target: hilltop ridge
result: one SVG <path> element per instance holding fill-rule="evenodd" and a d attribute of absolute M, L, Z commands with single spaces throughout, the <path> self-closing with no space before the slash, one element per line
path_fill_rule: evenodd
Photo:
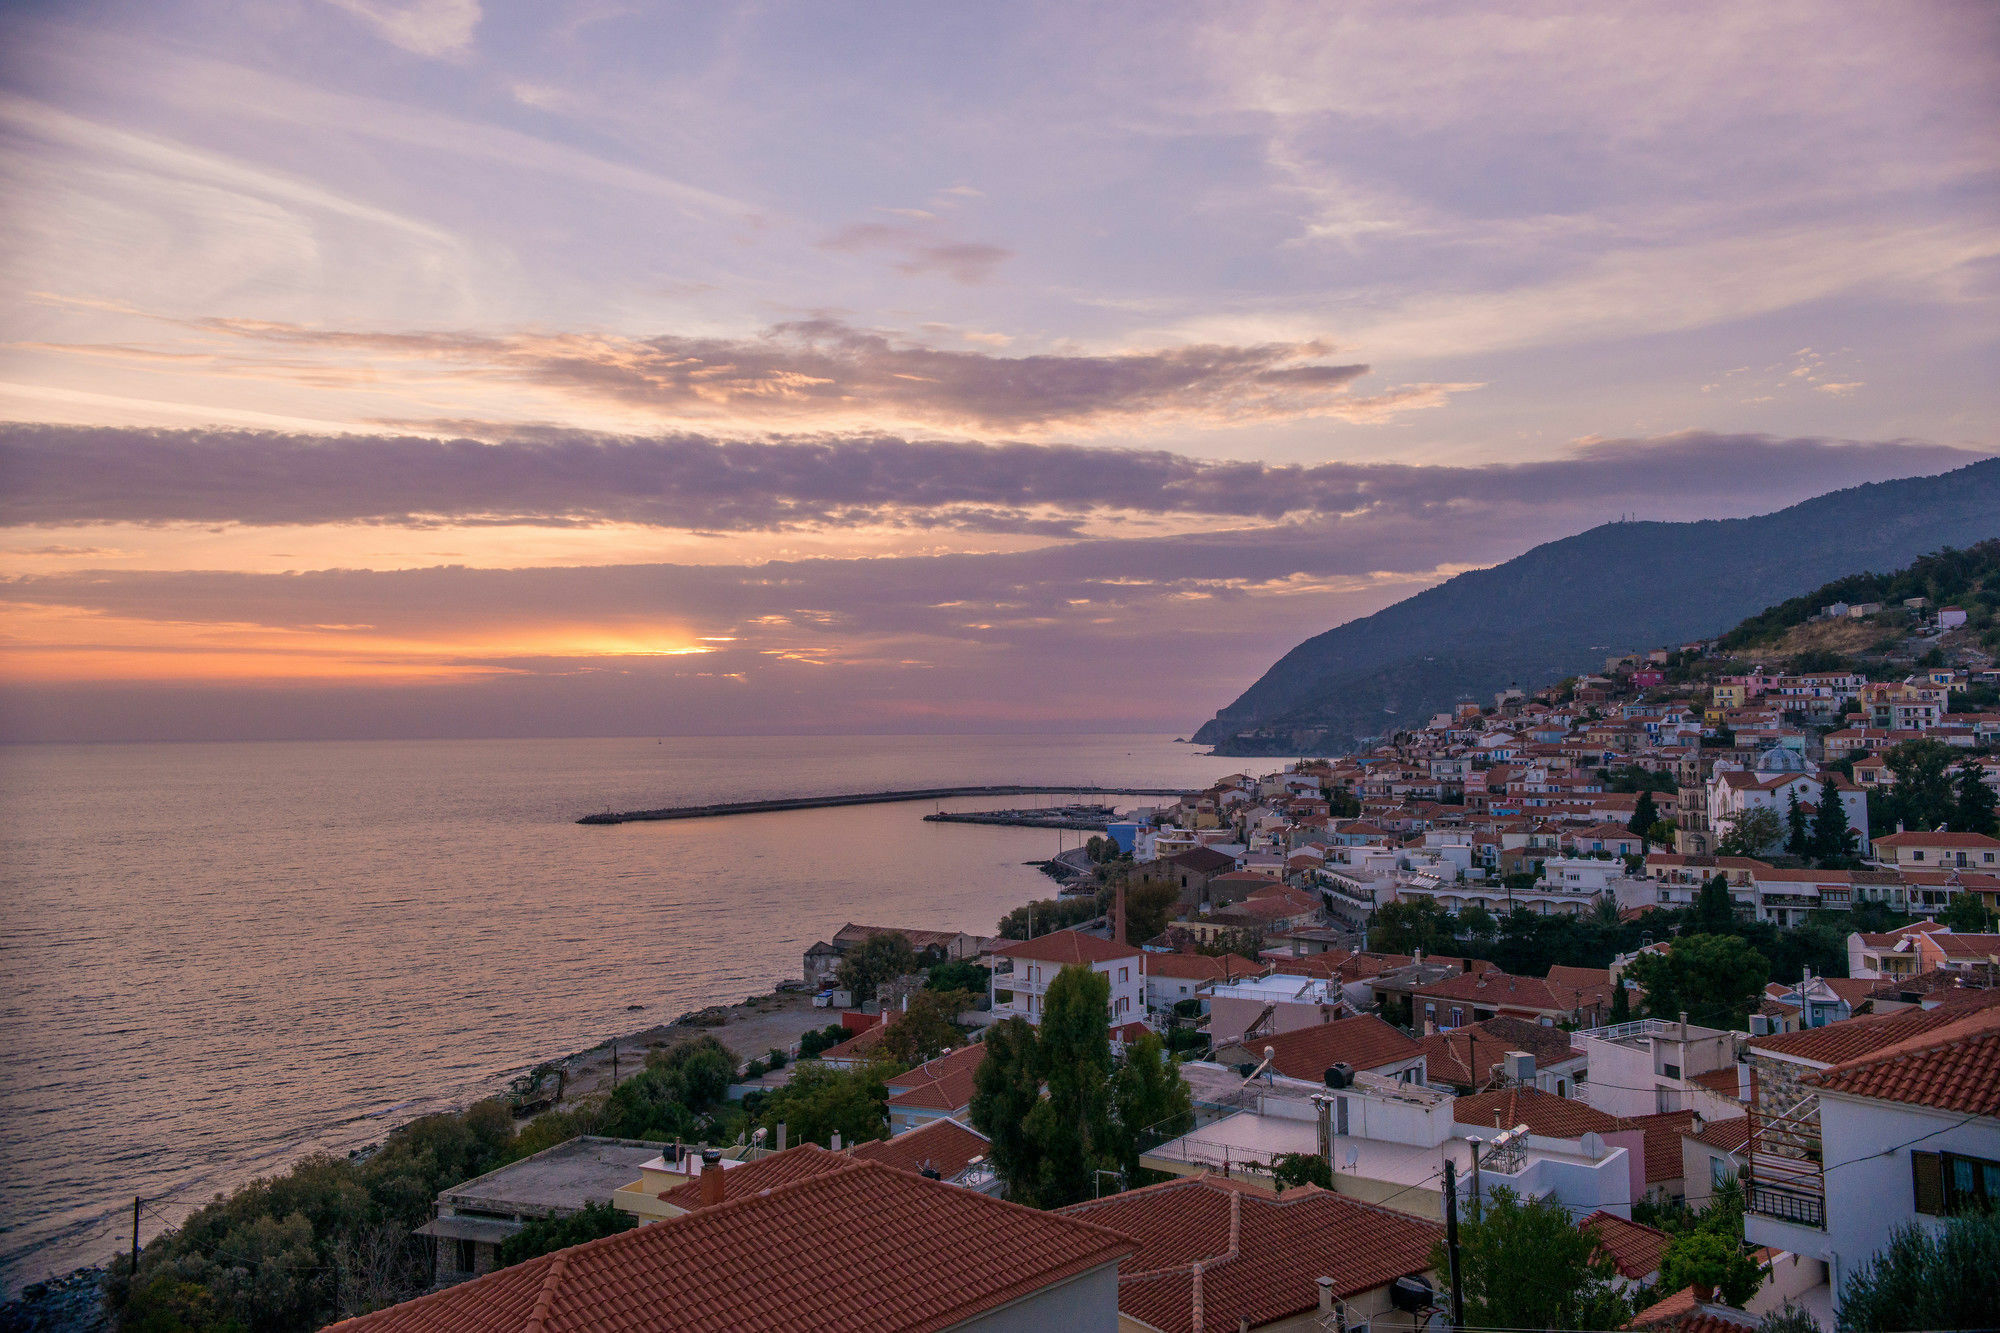
<path fill-rule="evenodd" d="M 1382 610 L 1309 638 L 1290 651 L 1192 737 L 1226 754 L 1339 753 L 1468 698 L 1481 698 L 1514 684 L 1530 690 L 1601 663 L 1606 653 L 1716 635 L 1778 603 L 1867 569 L 1899 569 L 1928 552 L 2000 536 L 2000 457 L 1932 476 L 1868 484 L 1829 493 L 1772 513 L 1744 519 L 1612 523 L 1542 545 L 1498 566 L 1467 572 Z"/>

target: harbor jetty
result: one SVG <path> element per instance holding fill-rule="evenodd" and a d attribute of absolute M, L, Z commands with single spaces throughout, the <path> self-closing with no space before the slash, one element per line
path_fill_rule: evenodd
<path fill-rule="evenodd" d="M 1116 813 L 1112 807 L 1104 805 L 1067 805 L 985 811 L 937 812 L 923 816 L 926 821 L 994 825 L 1104 833 Z"/>
<path fill-rule="evenodd" d="M 606 811 L 581 817 L 576 823 L 588 825 L 709 818 L 725 816 L 970 797 L 996 797 L 1042 795 L 1082 796 L 1087 795 L 1181 796 L 1179 789 L 1082 786 L 1005 785 L 1001 786 L 971 786 L 882 791 L 833 795 L 776 798 L 620 812 Z"/>

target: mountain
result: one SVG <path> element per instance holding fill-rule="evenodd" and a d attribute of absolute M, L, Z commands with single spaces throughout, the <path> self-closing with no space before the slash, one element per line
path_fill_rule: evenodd
<path fill-rule="evenodd" d="M 1530 690 L 1602 665 L 1606 655 L 1715 635 L 1766 608 L 1863 569 L 1899 569 L 1927 552 L 2000 536 L 2000 457 L 1938 475 L 1865 485 L 1826 494 L 1774 513 L 1745 519 L 1607 524 L 1539 547 L 1497 566 L 1463 574 L 1367 617 L 1322 633 L 1296 646 L 1193 737 L 1224 754 L 1339 753 L 1469 698 L 1483 699 L 1513 683 Z"/>

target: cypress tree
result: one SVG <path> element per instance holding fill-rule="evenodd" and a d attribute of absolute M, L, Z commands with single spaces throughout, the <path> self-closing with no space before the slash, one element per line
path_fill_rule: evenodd
<path fill-rule="evenodd" d="M 1844 806 L 1839 793 L 1828 779 L 1823 783 L 1811 833 L 1811 849 L 1813 854 L 1823 860 L 1851 855 L 1858 843 L 1858 835 L 1849 827 Z"/>
<path fill-rule="evenodd" d="M 1795 783 L 1788 791 L 1787 826 L 1788 831 L 1786 849 L 1788 855 L 1803 859 L 1811 854 L 1812 844 L 1806 813 L 1798 798 L 1797 788 Z"/>
<path fill-rule="evenodd" d="M 1656 803 L 1650 790 L 1641 791 L 1632 817 L 1628 824 L 1628 831 L 1643 838 L 1659 819 Z"/>

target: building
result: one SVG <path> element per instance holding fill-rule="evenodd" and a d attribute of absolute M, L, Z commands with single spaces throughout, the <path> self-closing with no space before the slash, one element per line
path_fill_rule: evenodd
<path fill-rule="evenodd" d="M 1563 980 L 1518 977 L 1494 970 L 1468 973 L 1416 989 L 1413 999 L 1413 1021 L 1439 1029 L 1456 1028 L 1498 1017 L 1518 1018 L 1552 1027 L 1561 1024 L 1587 1026 L 1596 1024 L 1609 1012 L 1614 989 L 1606 973 L 1603 982 L 1579 986 Z"/>
<path fill-rule="evenodd" d="M 1146 959 L 1146 1008 L 1152 1013 L 1165 1013 L 1179 1003 L 1191 1001 L 1197 1003 L 1203 1012 L 1207 1011 L 1206 988 L 1212 984 L 1225 984 L 1245 976 L 1260 974 L 1265 968 L 1237 955 L 1212 956 L 1194 953 L 1171 953 L 1148 951 Z"/>
<path fill-rule="evenodd" d="M 1589 1073 L 1582 1094 L 1591 1105 L 1615 1116 L 1633 1117 L 1688 1109 L 1698 1094 L 1697 1078 L 1735 1065 L 1738 1034 L 1680 1022 L 1649 1018 L 1572 1033 L 1573 1044 L 1584 1052 Z"/>
<path fill-rule="evenodd" d="M 987 1055 L 984 1044 L 972 1043 L 923 1063 L 886 1081 L 887 1111 L 891 1135 L 901 1135 L 933 1121 L 950 1118 L 964 1120 L 969 1114 L 978 1068 Z"/>
<path fill-rule="evenodd" d="M 1216 1047 L 1215 1058 L 1223 1064 L 1261 1063 L 1270 1050 L 1270 1068 L 1285 1076 L 1307 1082 L 1321 1081 L 1334 1067 L 1344 1065 L 1351 1072 L 1364 1072 L 1399 1081 L 1421 1083 L 1427 1082 L 1424 1049 L 1420 1043 L 1374 1015 L 1359 1015 Z"/>
<path fill-rule="evenodd" d="M 1018 1016 L 1039 1024 L 1047 990 L 1065 966 L 1086 966 L 1106 977 L 1110 984 L 1109 1019 L 1114 1027 L 1135 1019 L 1146 1011 L 1145 952 L 1119 940 L 1106 940 L 1072 930 L 1060 930 L 1026 941 L 1007 944 L 994 950 L 995 964 L 991 981 L 992 1011 L 995 1021 Z"/>
<path fill-rule="evenodd" d="M 1882 1249 L 1893 1230 L 1913 1223 L 1933 1229 L 1963 1207 L 1988 1207 L 2000 1197 L 2000 1005 L 1984 1003 L 1863 1018 L 1813 1031 L 1752 1040 L 1750 1057 L 1758 1072 L 1752 1114 L 1745 1233 L 1749 1243 L 1788 1251 L 1824 1266 L 1822 1302 L 1836 1307 L 1846 1279 Z"/>
<path fill-rule="evenodd" d="M 1064 1208 L 1061 1215 L 1085 1220 L 1132 1238 L 1140 1247 L 1118 1285 L 1123 1327 L 1131 1333 L 1202 1333 L 1206 1330 L 1300 1330 L 1337 1326 L 1352 1330 L 1413 1330 L 1423 1325 L 1439 1284 L 1428 1263 L 1444 1232 L 1438 1225 L 1306 1185 L 1273 1195 L 1242 1182 L 1205 1173 Z"/>
<path fill-rule="evenodd" d="M 1327 1023 L 1347 1012 L 1339 984 L 1322 978 L 1273 973 L 1209 987 L 1210 1038 L 1217 1047 Z"/>
<path fill-rule="evenodd" d="M 345 1333 L 584 1333 L 630 1333 L 667 1328 L 697 1333 L 789 1333 L 800 1328 L 871 1330 L 961 1329 L 992 1333 L 1044 1333 L 1052 1328 L 1111 1333 L 1118 1329 L 1118 1266 L 1138 1248 L 1123 1235 L 1085 1220 L 1031 1210 L 883 1165 L 853 1162 L 754 1194 L 722 1195 L 685 1215 L 549 1254 L 335 1326 Z M 716 1172 L 717 1187 L 736 1173 Z"/>
<path fill-rule="evenodd" d="M 1495 1018 L 1425 1035 L 1420 1043 L 1425 1055 L 1426 1079 L 1432 1087 L 1449 1089 L 1462 1096 L 1481 1092 L 1508 1078 L 1507 1056 L 1518 1053 L 1528 1055 L 1533 1063 L 1533 1086 L 1562 1098 L 1577 1093 L 1587 1069 L 1584 1054 L 1572 1048 L 1568 1032 L 1512 1016 Z"/>
<path fill-rule="evenodd" d="M 434 1283 L 440 1287 L 459 1283 L 495 1270 L 499 1246 L 531 1221 L 579 1212 L 586 1204 L 611 1202 L 647 1161 L 660 1159 L 663 1143 L 581 1135 L 439 1193 L 435 1217 L 417 1232 L 434 1239 Z"/>
<path fill-rule="evenodd" d="M 1611 1258 L 1619 1274 L 1621 1289 L 1628 1291 L 1657 1284 L 1661 1259 L 1672 1237 L 1658 1229 L 1600 1210 L 1587 1215 L 1578 1224 L 1579 1230 L 1595 1234 L 1604 1253 Z"/>
<path fill-rule="evenodd" d="M 1875 858 L 1885 864 L 1922 870 L 1943 869 L 2000 869 L 2000 840 L 1982 834 L 1934 831 L 1930 832 L 1899 832 L 1875 840 Z"/>

